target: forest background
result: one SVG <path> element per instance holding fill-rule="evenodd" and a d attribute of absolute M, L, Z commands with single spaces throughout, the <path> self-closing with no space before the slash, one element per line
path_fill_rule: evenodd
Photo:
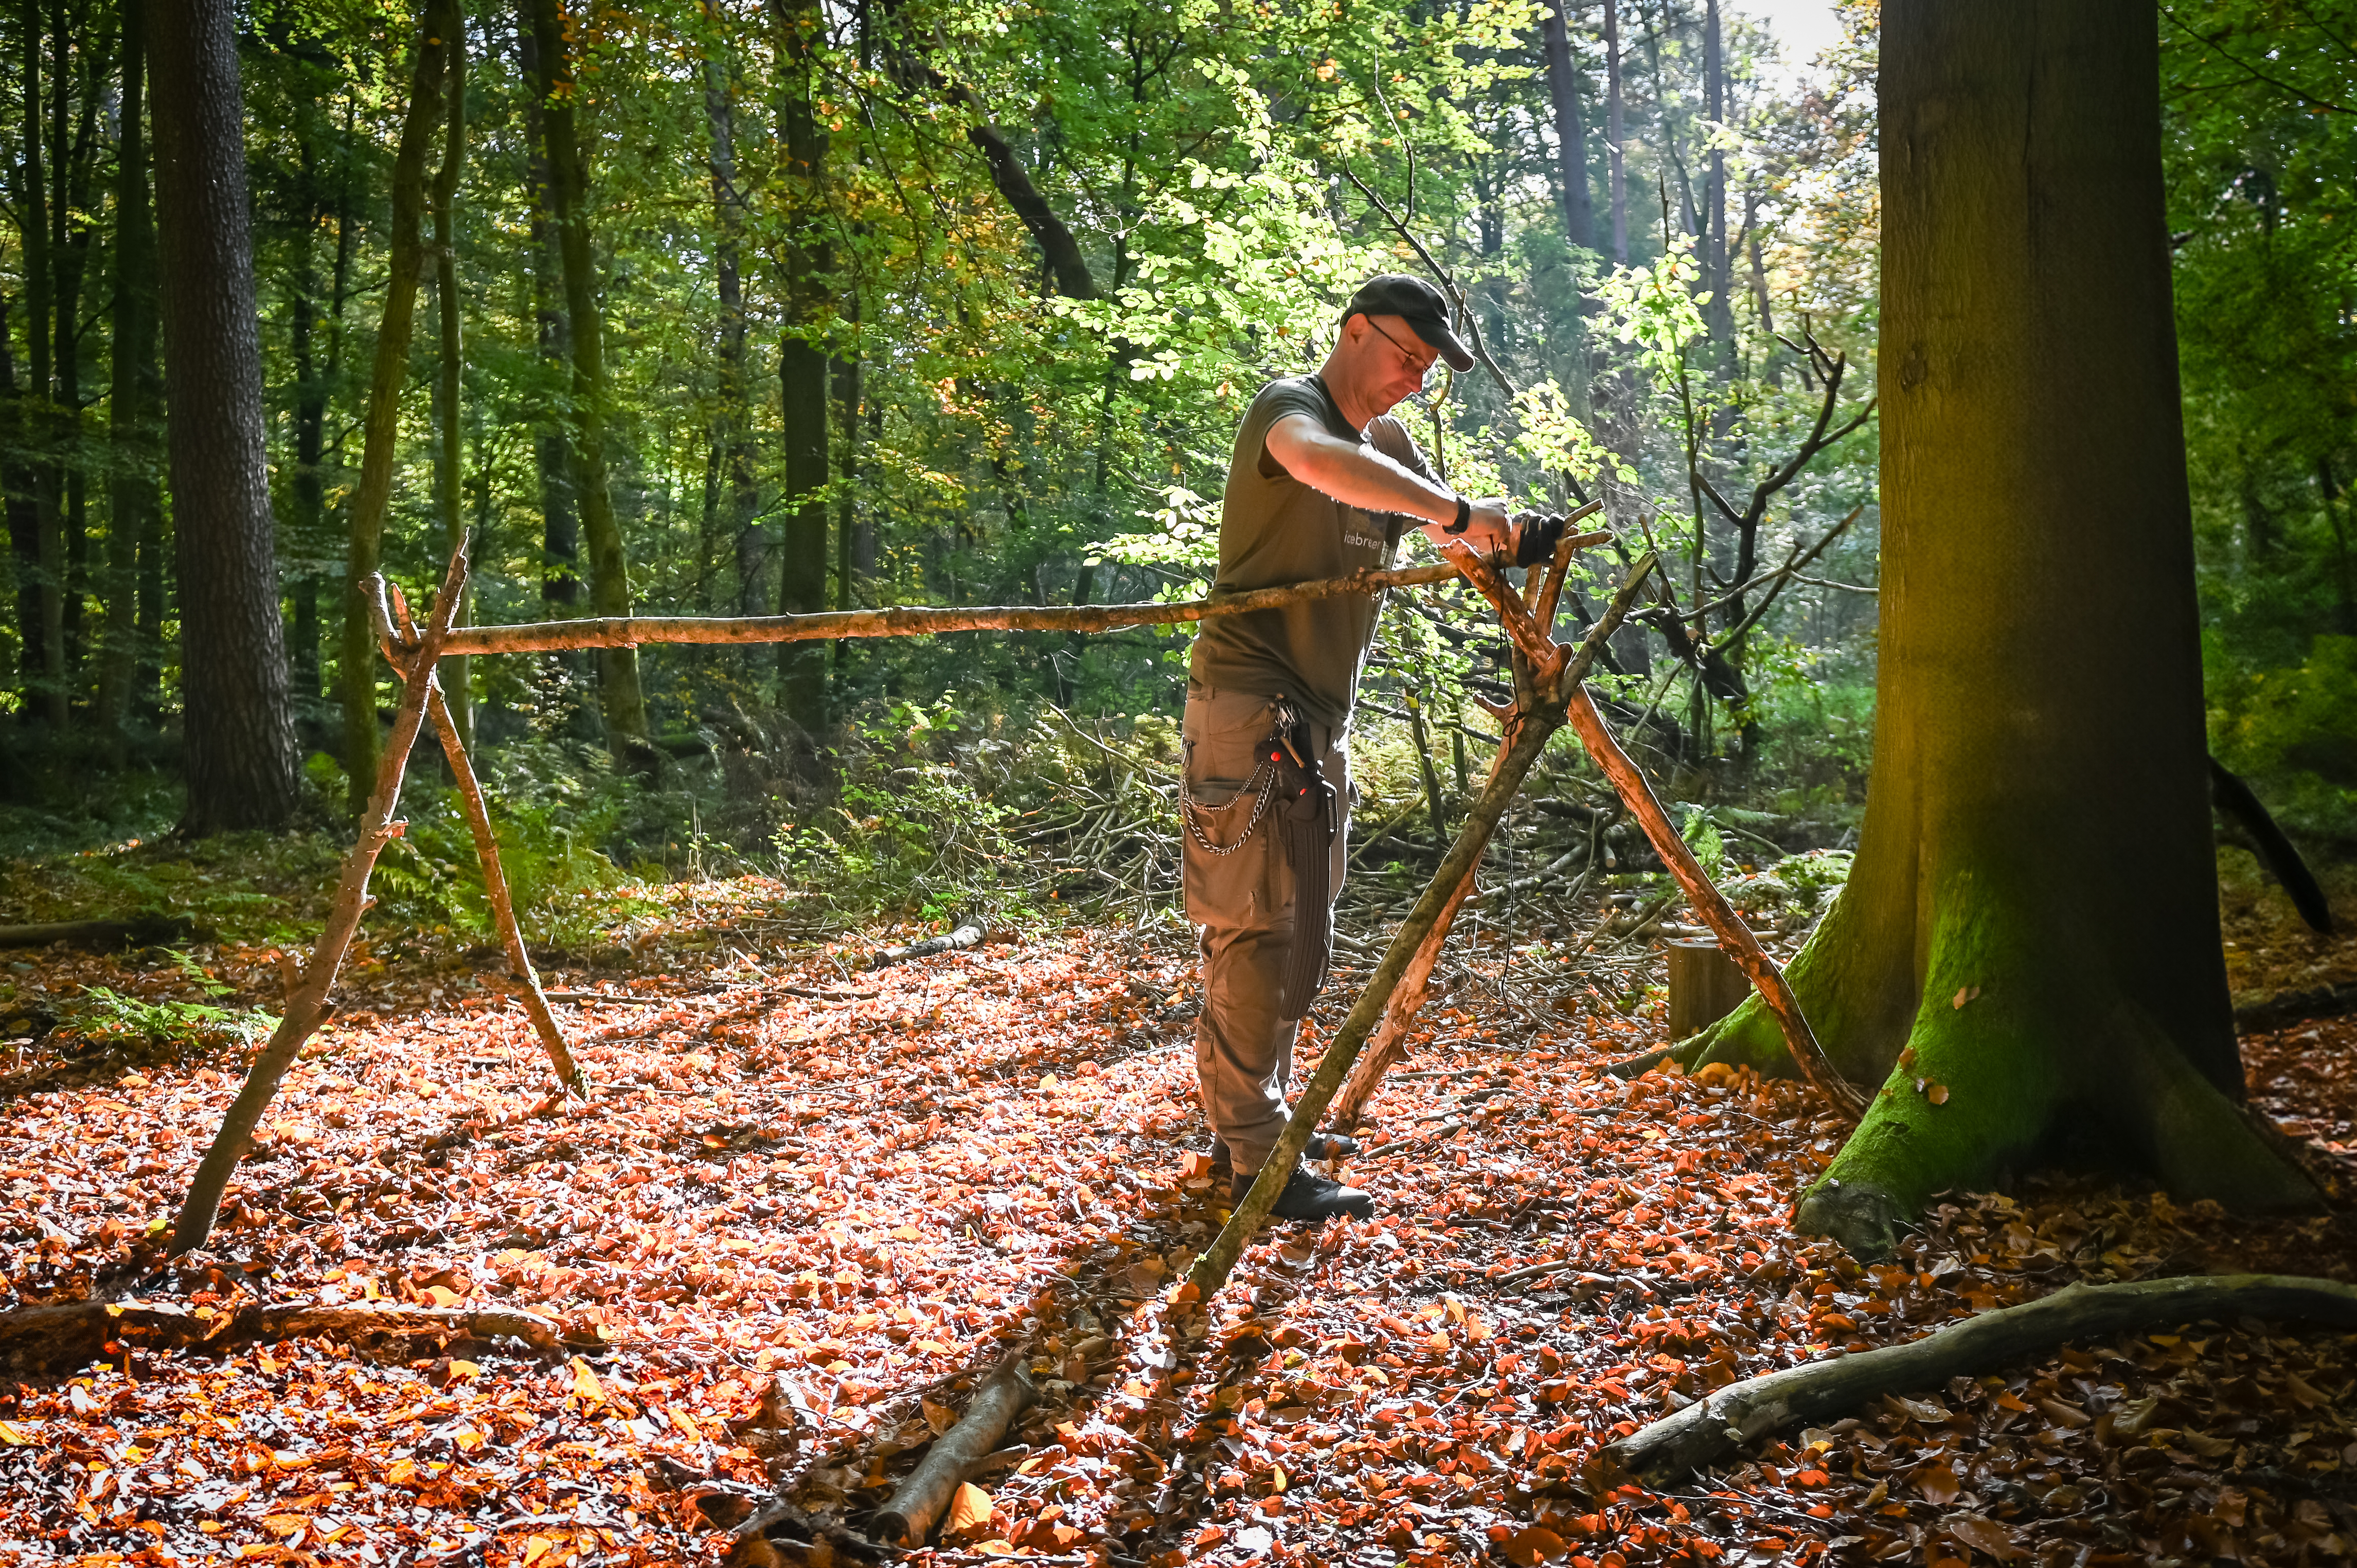
<path fill-rule="evenodd" d="M 34 0 L 0 16 L 8 227 L 0 232 L 0 472 L 10 536 L 0 640 L 0 832 L 14 855 L 147 848 L 168 828 L 259 827 L 316 870 L 364 794 L 395 690 L 350 584 L 378 564 L 422 606 L 459 531 L 472 531 L 478 624 L 625 612 L 744 615 L 898 604 L 1077 604 L 1191 596 L 1206 587 L 1231 431 L 1258 383 L 1315 366 L 1356 280 L 1421 264 L 1411 236 L 1452 274 L 1501 372 L 1449 380 L 1402 413 L 1457 486 L 1553 509 L 1592 490 L 1623 540 L 1661 545 L 1699 623 L 1661 616 L 1616 638 L 1605 690 L 1712 866 L 1849 841 L 1870 764 L 1877 539 L 1871 417 L 1748 520 L 1740 502 L 1830 405 L 1843 423 L 1871 410 L 1878 317 L 1873 4 L 1841 5 L 1842 41 L 1797 70 L 1756 21 L 1710 2 L 1286 5 L 730 3 L 459 7 L 456 95 L 419 91 L 420 17 L 396 6 L 323 1 L 249 7 L 239 38 L 268 497 L 236 540 L 175 525 L 156 317 L 158 259 L 141 0 Z M 445 676 L 493 785 L 533 940 L 567 940 L 578 896 L 725 868 L 778 874 L 807 893 L 796 929 L 1081 899 L 1168 914 L 1176 854 L 1168 822 L 1074 823 L 1076 773 L 1113 759 L 1125 787 L 1172 760 L 1189 632 L 1181 628 L 456 660 Z M 2357 405 L 2350 26 L 2330 7 L 2218 0 L 2159 11 L 2180 351 L 2200 551 L 2212 745 L 2315 854 L 2357 844 L 2357 585 L 2347 484 Z M 1505 678 L 1474 611 L 1442 596 L 1387 615 L 1365 694 L 1361 774 L 1395 874 L 1438 842 L 1491 737 L 1476 697 Z M 481 932 L 485 910 L 456 808 L 427 776 L 379 889 L 419 934 Z M 224 568 L 280 629 L 284 663 L 194 693 L 188 671 L 239 662 L 185 633 L 183 578 Z M 39 897 L 162 904 L 248 928 L 264 916 L 134 853 L 89 857 Z M 250 772 L 186 788 L 190 733 L 264 736 Z M 1642 868 L 1633 832 L 1593 823 L 1584 870 Z M 406 353 L 377 350 L 404 266 L 418 286 Z M 376 494 L 361 470 L 371 392 L 393 415 Z M 1731 589 L 1833 533 L 1822 555 L 1760 597 Z M 1553 803 L 1581 796 L 1568 751 Z"/>

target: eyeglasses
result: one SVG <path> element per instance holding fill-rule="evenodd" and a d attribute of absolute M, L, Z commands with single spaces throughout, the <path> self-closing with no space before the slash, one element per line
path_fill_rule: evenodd
<path fill-rule="evenodd" d="M 1427 363 L 1422 374 L 1421 390 L 1430 392 L 1444 373 L 1437 354 L 1434 360 Z M 1404 355 L 1412 364 L 1417 357 L 1389 332 L 1381 328 L 1373 317 L 1366 316 L 1369 325 Z"/>

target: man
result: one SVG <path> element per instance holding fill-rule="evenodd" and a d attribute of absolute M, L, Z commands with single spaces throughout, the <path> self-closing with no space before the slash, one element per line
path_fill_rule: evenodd
<path fill-rule="evenodd" d="M 1224 1146 L 1237 1198 L 1251 1186 L 1289 1118 L 1284 1095 L 1300 1018 L 1322 975 L 1334 898 L 1343 881 L 1350 789 L 1344 736 L 1380 606 L 1374 596 L 1342 595 L 1279 608 L 1205 619 L 1193 648 L 1184 725 L 1184 888 L 1189 919 L 1200 927 L 1203 999 L 1196 1034 L 1199 1090 L 1215 1137 L 1214 1164 Z M 1513 543 L 1513 528 L 1501 502 L 1468 500 L 1434 478 L 1417 446 L 1388 410 L 1424 386 L 1438 358 L 1462 372 L 1475 360 L 1448 327 L 1447 302 L 1430 282 L 1390 274 L 1370 280 L 1349 301 L 1335 347 L 1316 374 L 1275 380 L 1256 394 L 1236 438 L 1222 507 L 1217 592 L 1238 591 L 1345 575 L 1362 567 L 1388 567 L 1404 528 L 1419 522 L 1437 545 L 1456 537 L 1486 554 Z M 1272 1212 L 1307 1220 L 1372 1211 L 1369 1194 L 1296 1168 Z M 1329 1134 L 1309 1141 L 1312 1158 L 1356 1152 L 1353 1142 Z"/>

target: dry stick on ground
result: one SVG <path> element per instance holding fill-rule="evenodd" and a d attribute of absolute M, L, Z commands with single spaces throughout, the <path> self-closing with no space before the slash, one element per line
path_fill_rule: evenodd
<path fill-rule="evenodd" d="M 1628 806 L 1699 918 L 1742 970 L 1779 1025 L 1788 1050 L 1805 1080 L 1836 1108 L 1854 1119 L 1864 1112 L 1864 1099 L 1829 1063 L 1784 975 L 1738 915 L 1710 881 L 1665 814 L 1641 771 L 1615 740 L 1582 685 L 1568 693 L 1566 716 L 1589 753 Z"/>
<path fill-rule="evenodd" d="M 515 976 L 522 984 L 522 999 L 563 1089 L 576 1095 L 586 1093 L 585 1084 L 543 991 L 517 919 L 483 792 L 436 674 L 428 678 L 427 710 L 449 766 L 467 816 L 483 873 L 487 900 Z M 416 639 L 405 605 L 400 614 L 401 643 L 384 638 L 380 645 L 388 661 L 406 677 L 411 671 L 412 658 L 405 649 Z M 372 574 L 362 588 L 371 603 L 382 606 L 387 588 L 382 575 Z"/>
<path fill-rule="evenodd" d="M 852 638 L 919 636 L 962 630 L 1103 631 L 1138 626 L 1175 624 L 1349 594 L 1374 594 L 1393 588 L 1447 581 L 1458 574 L 1454 565 L 1438 564 L 1388 571 L 1364 571 L 1342 577 L 1178 602 L 1067 607 L 1002 607 L 892 608 L 752 618 L 619 618 L 463 629 L 450 636 L 447 654 L 468 655 L 632 646 L 652 643 L 736 645 Z M 1577 535 L 1575 545 L 1604 542 L 1609 532 Z"/>
<path fill-rule="evenodd" d="M 1725 1388 L 1599 1451 L 1598 1461 L 1607 1470 L 1651 1478 L 1680 1477 L 1790 1423 L 1843 1415 L 1880 1396 L 1938 1387 L 1956 1376 L 1990 1370 L 2073 1339 L 2210 1320 L 2282 1319 L 2357 1327 L 2357 1285 L 2325 1279 L 2276 1275 L 2232 1275 L 2136 1281 L 2098 1285 L 2074 1284 L 2038 1301 L 1983 1313 L 1910 1342 L 1787 1369 Z"/>
<path fill-rule="evenodd" d="M 1395 933 L 1373 975 L 1328 1047 L 1262 1171 L 1220 1233 L 1189 1271 L 1188 1288 L 1205 1298 L 1221 1288 L 1280 1193 L 1311 1133 L 1357 1060 L 1420 948 L 1480 857 L 1499 821 L 1562 720 L 1561 702 L 1553 695 L 1567 684 L 1575 689 L 1604 640 L 1620 623 L 1657 562 L 1650 552 L 1637 563 L 1574 656 L 1559 652 L 1539 674 L 1544 699 L 1523 719 L 1436 875 Z M 1470 552 L 1452 553 L 1461 567 L 1495 582 Z"/>
<path fill-rule="evenodd" d="M 63 1375 L 130 1347 L 146 1349 L 228 1348 L 241 1345 L 312 1337 L 349 1340 L 434 1334 L 449 1338 L 515 1337 L 543 1351 L 562 1351 L 564 1330 L 552 1317 L 517 1308 L 437 1308 L 350 1305 L 253 1305 L 210 1316 L 159 1303 L 81 1301 L 32 1305 L 0 1314 L 0 1370 L 19 1377 Z"/>
<path fill-rule="evenodd" d="M 292 969 L 284 1018 L 254 1062 L 192 1180 L 176 1222 L 171 1251 L 179 1254 L 202 1245 L 209 1237 L 223 1193 L 258 1122 L 302 1047 L 333 1011 L 327 997 L 371 899 L 367 890 L 369 876 L 382 848 L 404 829 L 393 820 L 408 757 L 422 724 L 434 667 L 449 634 L 467 574 L 467 542 L 462 537 L 452 554 L 440 596 L 405 684 L 379 766 L 375 789 L 342 870 L 329 915 L 307 962 Z"/>
<path fill-rule="evenodd" d="M 910 960 L 974 947 L 985 940 L 985 931 L 979 923 L 962 923 L 947 934 L 882 950 L 873 955 L 864 967 L 871 971 Z"/>
<path fill-rule="evenodd" d="M 890 1544 L 920 1545 L 947 1509 L 959 1486 L 998 1447 L 1007 1429 L 1039 1396 L 1028 1375 L 1028 1346 L 1020 1346 L 1008 1352 L 990 1376 L 980 1385 L 961 1419 L 935 1440 L 915 1470 L 902 1482 L 868 1526 L 873 1536 Z"/>

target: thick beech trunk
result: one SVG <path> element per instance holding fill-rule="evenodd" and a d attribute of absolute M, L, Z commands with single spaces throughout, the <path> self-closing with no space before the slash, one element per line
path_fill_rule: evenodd
<path fill-rule="evenodd" d="M 158 227 L 163 258 L 161 300 L 168 403 L 167 446 L 179 567 L 187 798 L 181 829 L 193 834 L 236 827 L 277 827 L 290 818 L 300 797 L 270 507 L 234 5 L 228 0 L 179 0 L 155 12 L 152 78 L 157 149 Z"/>
<path fill-rule="evenodd" d="M 1875 1256 L 1932 1192 L 1986 1181 L 2046 1154 L 2060 1134 L 2102 1138 L 2180 1196 L 2254 1208 L 2309 1205 L 2316 1194 L 2250 1130 L 2220 944 L 2192 562 L 2160 178 L 2155 34 L 2149 7 L 2122 0 L 2030 8 L 1983 0 L 1893 0 L 1882 12 L 1881 140 L 1885 207 L 1882 477 L 1884 566 L 1875 767 L 1861 847 L 1850 882 L 1789 976 L 1835 1063 L 1854 1080 L 1882 1085 L 1863 1123 L 1798 1209 L 1800 1225 Z M 1782 1054 L 1756 1000 L 1698 1040 L 1694 1058 L 1775 1064 Z"/>
<path fill-rule="evenodd" d="M 550 211 L 561 263 L 570 343 L 574 493 L 589 556 L 589 602 L 602 616 L 628 615 L 631 598 L 625 546 L 612 501 L 606 439 L 608 387 L 603 358 L 602 320 L 597 300 L 596 265 L 586 209 L 587 199 L 587 157 L 577 115 L 577 94 L 560 0 L 529 0 L 537 79 L 530 87 L 539 94 Z M 638 764 L 648 759 L 648 719 L 636 651 L 626 647 L 601 650 L 597 660 L 601 703 L 610 747 L 618 757 Z"/>

